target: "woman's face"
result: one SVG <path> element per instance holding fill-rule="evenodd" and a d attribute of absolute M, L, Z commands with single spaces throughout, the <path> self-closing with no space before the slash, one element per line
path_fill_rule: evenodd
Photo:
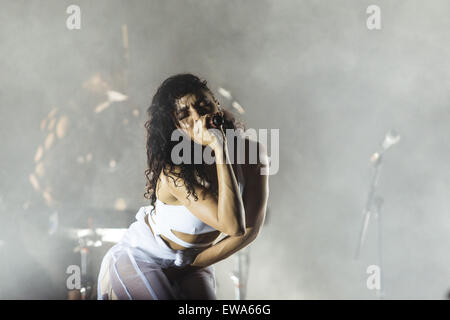
<path fill-rule="evenodd" d="M 189 131 L 193 130 L 194 126 L 194 122 L 201 118 L 203 116 L 208 114 L 213 115 L 219 111 L 219 103 L 211 93 L 205 90 L 202 95 L 198 98 L 193 94 L 189 94 L 184 96 L 176 101 L 176 107 L 174 115 L 178 125 L 182 128 Z"/>

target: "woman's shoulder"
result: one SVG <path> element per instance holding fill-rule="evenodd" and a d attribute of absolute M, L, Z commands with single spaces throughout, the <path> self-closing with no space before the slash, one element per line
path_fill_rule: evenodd
<path fill-rule="evenodd" d="M 244 181 L 244 186 L 251 185 L 251 181 L 257 180 L 259 175 L 261 175 L 261 169 L 268 165 L 268 159 L 265 145 L 256 139 L 250 136 L 241 135 L 241 146 L 234 150 L 238 152 L 244 150 L 245 150 L 245 156 L 235 156 L 235 163 L 241 168 Z"/>
<path fill-rule="evenodd" d="M 177 176 L 181 171 L 180 167 L 176 166 L 171 168 L 169 166 L 165 166 L 166 170 L 161 170 L 161 171 L 156 188 L 156 195 L 157 199 L 158 199 L 164 203 L 178 205 L 178 200 L 173 195 L 170 190 L 176 186 L 177 186 L 177 180 L 182 179 L 177 177 Z"/>
<path fill-rule="evenodd" d="M 259 141 L 255 137 L 247 135 L 241 135 L 240 138 L 245 148 L 240 148 L 238 147 L 236 151 L 245 150 L 245 154 L 243 157 L 237 154 L 237 159 L 238 163 L 243 165 L 247 170 L 256 170 L 268 164 L 268 159 L 266 147 L 263 143 Z"/>

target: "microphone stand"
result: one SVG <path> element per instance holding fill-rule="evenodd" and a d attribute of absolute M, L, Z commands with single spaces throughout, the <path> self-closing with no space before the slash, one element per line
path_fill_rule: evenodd
<path fill-rule="evenodd" d="M 366 235 L 371 215 L 375 218 L 377 230 L 377 260 L 380 273 L 380 286 L 377 290 L 377 295 L 381 300 L 384 296 L 384 283 L 383 278 L 382 255 L 382 225 L 381 210 L 383 203 L 383 197 L 377 194 L 377 189 L 382 163 L 382 154 L 378 154 L 373 164 L 374 170 L 365 206 L 363 210 L 363 217 L 357 249 L 355 255 L 355 259 L 359 259 Z"/>
<path fill-rule="evenodd" d="M 248 282 L 250 261 L 250 246 L 247 246 L 236 253 L 235 258 L 235 266 L 234 271 L 230 273 L 230 277 L 235 287 L 235 300 L 245 300 L 247 295 Z M 270 211 L 268 206 L 266 212 L 266 216 L 264 220 L 264 226 L 268 224 L 268 219 Z"/>
<path fill-rule="evenodd" d="M 230 276 L 235 286 L 235 300 L 245 300 L 247 291 L 248 274 L 250 261 L 249 247 L 242 249 L 236 253 L 235 258 L 235 268 L 233 272 L 232 272 Z"/>

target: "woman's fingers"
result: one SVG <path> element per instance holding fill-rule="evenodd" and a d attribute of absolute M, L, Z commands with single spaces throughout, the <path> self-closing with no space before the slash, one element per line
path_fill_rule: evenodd
<path fill-rule="evenodd" d="M 189 123 L 183 121 L 179 121 L 176 126 L 178 130 L 179 129 L 180 130 L 186 135 L 190 138 L 192 139 L 192 135 L 190 131 L 190 127 L 191 127 Z"/>
<path fill-rule="evenodd" d="M 220 140 L 220 131 L 222 131 L 222 128 L 210 128 L 213 130 L 209 131 L 211 115 L 207 114 L 207 115 L 202 116 L 197 119 L 190 119 L 187 121 L 179 121 L 179 122 L 177 127 L 187 134 L 193 141 L 197 143 L 205 146 L 215 142 L 216 138 Z M 219 130 L 219 132 L 212 132 L 215 130 Z"/>

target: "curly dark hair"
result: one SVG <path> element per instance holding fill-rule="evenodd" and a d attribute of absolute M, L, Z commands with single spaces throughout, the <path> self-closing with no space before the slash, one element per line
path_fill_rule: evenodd
<path fill-rule="evenodd" d="M 147 135 L 146 149 L 147 151 L 147 168 L 144 173 L 147 179 L 146 190 L 144 197 L 150 200 L 153 208 L 156 200 L 156 188 L 162 169 L 164 174 L 175 180 L 175 185 L 180 178 L 187 189 L 187 197 L 192 195 L 197 202 L 198 196 L 193 188 L 197 183 L 196 174 L 201 181 L 209 183 L 210 187 L 208 191 L 217 196 L 218 191 L 216 186 L 211 183 L 211 179 L 208 176 L 203 163 L 197 164 L 193 160 L 188 163 L 174 164 L 171 159 L 171 150 L 179 141 L 171 141 L 172 132 L 177 129 L 174 114 L 176 107 L 176 101 L 180 98 L 188 94 L 194 94 L 197 98 L 201 98 L 207 91 L 214 97 L 211 91 L 207 86 L 207 80 L 202 80 L 193 74 L 178 74 L 165 79 L 157 90 L 147 111 L 148 119 L 145 124 Z M 223 109 L 224 115 L 224 129 L 233 129 L 244 128 L 242 122 L 238 122 L 232 113 Z M 193 155 L 194 146 L 195 142 L 191 141 L 191 155 Z"/>

